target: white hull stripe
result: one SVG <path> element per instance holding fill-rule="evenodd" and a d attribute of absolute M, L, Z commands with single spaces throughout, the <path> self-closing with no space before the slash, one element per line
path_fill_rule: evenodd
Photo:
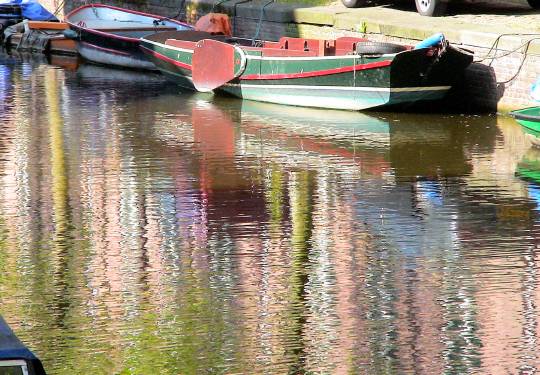
<path fill-rule="evenodd" d="M 142 38 L 141 40 L 145 41 L 144 42 L 152 44 L 158 46 L 162 48 L 173 50 L 181 52 L 193 53 L 194 52 L 193 50 L 180 48 L 169 45 L 164 44 L 152 41 Z"/>
<path fill-rule="evenodd" d="M 416 87 L 392 88 L 364 87 L 335 86 L 321 86 L 299 85 L 269 85 L 239 84 L 234 84 L 228 83 L 227 86 L 239 86 L 249 88 L 274 89 L 296 89 L 319 90 L 331 90 L 354 91 L 391 92 L 414 92 L 437 91 L 443 91 L 448 90 L 452 87 L 450 86 Z"/>

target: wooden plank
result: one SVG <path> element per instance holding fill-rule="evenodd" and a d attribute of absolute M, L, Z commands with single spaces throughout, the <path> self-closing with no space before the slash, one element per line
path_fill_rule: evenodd
<path fill-rule="evenodd" d="M 75 40 L 64 38 L 60 38 L 58 39 L 51 39 L 49 49 L 51 53 L 59 53 L 73 55 L 77 55 L 77 49 Z"/>
<path fill-rule="evenodd" d="M 28 21 L 28 25 L 30 29 L 37 29 L 58 30 L 64 30 L 68 28 L 68 24 L 63 22 L 57 22 L 37 21 Z"/>

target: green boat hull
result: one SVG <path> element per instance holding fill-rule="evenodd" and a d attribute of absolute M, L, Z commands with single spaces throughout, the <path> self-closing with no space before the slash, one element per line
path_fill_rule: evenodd
<path fill-rule="evenodd" d="M 272 103 L 332 109 L 359 110 L 390 105 L 407 105 L 413 103 L 443 99 L 472 60 L 472 56 L 449 47 L 444 55 L 434 58 L 427 55 L 427 49 L 411 50 L 393 54 L 382 54 L 370 56 L 354 55 L 302 57 L 271 57 L 263 56 L 260 50 L 240 46 L 243 50 L 245 58 L 245 66 L 239 76 L 214 90 L 241 98 Z M 191 77 L 194 48 L 181 48 L 166 44 L 165 40 L 175 34 L 161 35 L 157 34 L 141 40 L 141 45 L 145 53 L 164 74 L 178 84 L 189 89 L 195 89 Z M 177 39 L 182 38 L 182 34 L 177 34 Z"/>
<path fill-rule="evenodd" d="M 415 88 L 415 90 L 400 91 L 399 89 L 366 87 L 293 85 L 272 85 L 229 83 L 218 90 L 244 99 L 274 103 L 330 109 L 355 110 L 361 110 L 388 105 L 396 105 L 414 102 L 442 99 L 450 88 L 446 86 L 434 88 L 426 87 Z"/>
<path fill-rule="evenodd" d="M 511 116 L 515 118 L 517 122 L 527 130 L 532 131 L 531 134 L 538 136 L 540 133 L 540 106 L 530 107 L 510 112 Z"/>

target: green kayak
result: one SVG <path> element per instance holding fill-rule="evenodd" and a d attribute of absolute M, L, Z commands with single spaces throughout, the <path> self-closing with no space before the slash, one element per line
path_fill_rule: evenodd
<path fill-rule="evenodd" d="M 510 115 L 514 117 L 520 125 L 527 129 L 531 130 L 535 132 L 540 132 L 540 105 L 535 107 L 530 107 L 510 112 Z"/>

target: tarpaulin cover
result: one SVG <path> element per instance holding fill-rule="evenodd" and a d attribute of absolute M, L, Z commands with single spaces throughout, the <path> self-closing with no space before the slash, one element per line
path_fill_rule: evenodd
<path fill-rule="evenodd" d="M 0 5 L 18 5 L 20 6 L 23 18 L 31 20 L 42 21 L 57 21 L 57 18 L 42 6 L 38 1 L 34 0 L 0 0 Z"/>

